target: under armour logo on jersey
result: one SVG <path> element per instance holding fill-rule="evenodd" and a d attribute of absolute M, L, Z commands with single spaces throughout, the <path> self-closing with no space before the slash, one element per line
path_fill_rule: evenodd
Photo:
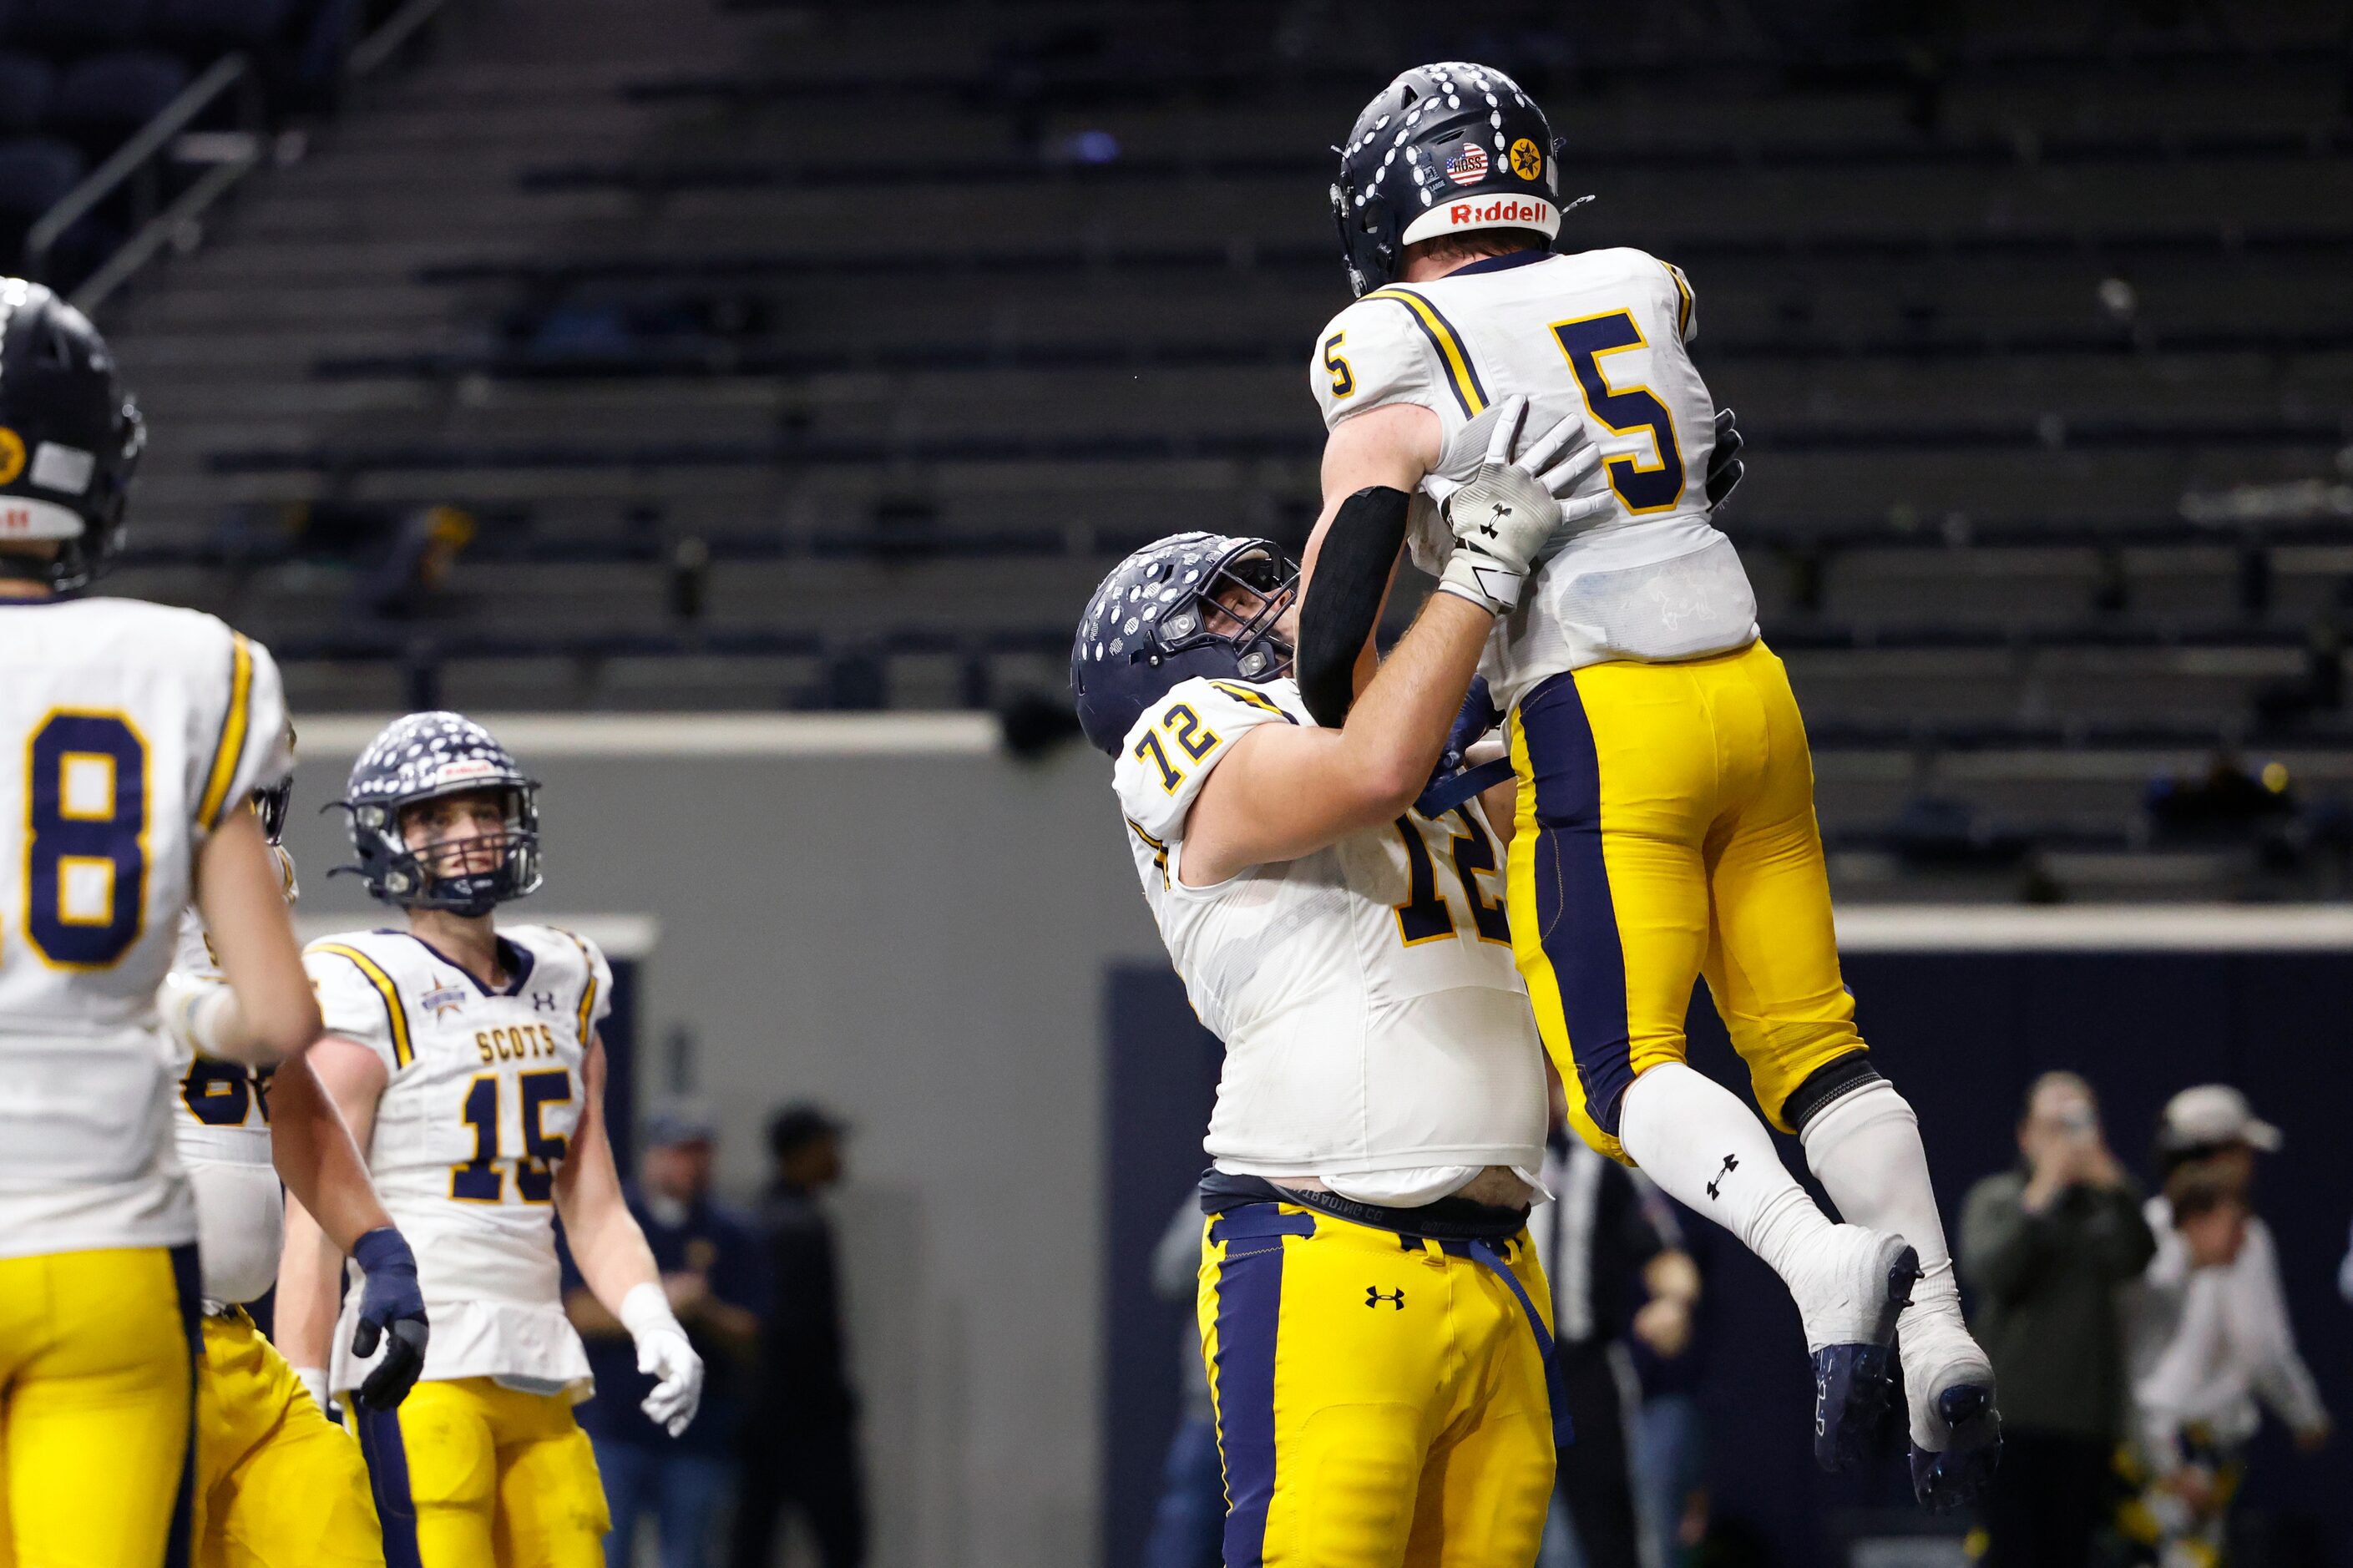
<path fill-rule="evenodd" d="M 1722 1167 L 1715 1178 L 1707 1184 L 1704 1190 L 1712 1201 L 1719 1197 L 1719 1184 L 1725 1175 L 1736 1171 L 1739 1163 L 1736 1154 L 1727 1154 L 1724 1159 Z"/>
<path fill-rule="evenodd" d="M 536 991 L 532 994 L 533 1006 L 536 1011 L 556 1012 L 560 1010 L 555 994 L 551 991 Z"/>
<path fill-rule="evenodd" d="M 1401 1288 L 1391 1292 L 1384 1293 L 1376 1287 L 1368 1285 L 1366 1305 L 1368 1309 L 1375 1309 L 1386 1300 L 1400 1312 L 1404 1303 L 1404 1293 Z"/>

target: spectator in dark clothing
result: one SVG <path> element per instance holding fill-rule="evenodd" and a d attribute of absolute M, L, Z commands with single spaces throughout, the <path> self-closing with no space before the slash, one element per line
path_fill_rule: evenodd
<path fill-rule="evenodd" d="M 650 1513 L 657 1522 L 663 1568 L 712 1568 L 719 1520 L 733 1480 L 733 1458 L 767 1295 L 765 1258 L 749 1222 L 711 1196 L 714 1122 L 701 1106 L 673 1102 L 649 1118 L 639 1178 L 627 1188 L 628 1207 L 645 1233 L 672 1307 L 708 1370 L 700 1415 L 675 1439 L 638 1408 L 653 1380 L 638 1371 L 629 1334 L 586 1289 L 566 1255 L 566 1310 L 585 1339 L 597 1396 L 579 1407 L 579 1420 L 594 1444 L 614 1524 L 606 1547 L 608 1568 L 630 1565 L 640 1516 Z"/>
<path fill-rule="evenodd" d="M 773 1282 L 772 1310 L 763 1326 L 757 1419 L 744 1429 L 733 1568 L 770 1568 L 782 1510 L 797 1506 L 816 1539 L 823 1568 L 860 1568 L 866 1552 L 866 1517 L 855 1427 L 856 1401 L 848 1381 L 835 1242 L 830 1220 L 817 1200 L 843 1176 L 842 1124 L 812 1104 L 793 1104 L 776 1113 L 767 1130 L 775 1173 L 759 1216 Z"/>
<path fill-rule="evenodd" d="M 1959 1268 L 1978 1299 L 1971 1327 L 1992 1360 L 2003 1410 L 2005 1454 L 1983 1504 L 1989 1543 L 1985 1568 L 2084 1568 L 2108 1502 L 2110 1466 L 2125 1406 L 2126 1373 L 2118 1288 L 2138 1276 L 2157 1249 L 2136 1193 L 2105 1144 L 2091 1088 L 2073 1073 L 2050 1073 L 2035 1082 L 2019 1131 L 2022 1167 L 1979 1182 L 1966 1200 Z"/>

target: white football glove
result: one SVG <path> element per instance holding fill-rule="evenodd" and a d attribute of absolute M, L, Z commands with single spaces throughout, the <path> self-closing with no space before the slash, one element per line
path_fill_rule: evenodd
<path fill-rule="evenodd" d="M 691 1423 L 697 1411 L 704 1378 L 704 1365 L 677 1320 L 660 1286 L 651 1282 L 638 1285 L 623 1300 L 618 1317 L 631 1334 L 638 1352 L 638 1369 L 659 1381 L 640 1405 L 647 1416 L 676 1438 Z"/>
<path fill-rule="evenodd" d="M 1601 461 L 1577 416 L 1565 417 L 1516 452 L 1529 409 L 1528 398 L 1517 395 L 1498 406 L 1484 458 L 1470 479 L 1448 496 L 1441 510 L 1455 543 L 1437 585 L 1500 616 L 1514 606 L 1532 567 L 1564 532 L 1573 531 L 1611 508 L 1613 497 L 1606 490 L 1581 499 L 1571 494 Z"/>

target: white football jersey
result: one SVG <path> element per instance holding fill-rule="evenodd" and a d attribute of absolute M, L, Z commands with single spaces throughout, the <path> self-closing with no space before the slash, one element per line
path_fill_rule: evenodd
<path fill-rule="evenodd" d="M 1180 878 L 1187 816 L 1205 780 L 1241 736 L 1262 723 L 1314 724 L 1293 679 L 1260 684 L 1196 679 L 1180 683 L 1139 719 L 1115 764 L 1114 781 L 1142 888 L 1198 1016 L 1227 1048 L 1206 1147 L 1221 1171 L 1270 1177 L 1316 1176 L 1335 1190 L 1369 1203 L 1416 1205 L 1446 1194 L 1486 1165 L 1535 1172 L 1542 1157 L 1547 1105 L 1540 1042 L 1510 945 L 1500 854 L 1476 800 L 1433 822 L 1413 813 L 1298 859 L 1259 866 L 1210 887 L 1186 887 Z"/>
<path fill-rule="evenodd" d="M 563 1309 L 554 1231 L 554 1181 L 585 1108 L 583 1060 L 598 1022 L 609 1012 L 610 968 L 594 943 L 555 928 L 520 925 L 501 931 L 512 979 L 503 991 L 489 992 L 459 966 L 406 931 L 358 931 L 321 939 L 306 948 L 305 963 L 318 989 L 327 1030 L 375 1049 L 388 1072 L 366 1155 L 379 1196 L 414 1249 L 433 1332 L 423 1375 L 430 1381 L 487 1376 L 542 1390 L 565 1386 L 583 1398 L 592 1386 L 585 1352 Z M 355 1388 L 371 1365 L 348 1351 L 359 1294 L 352 1289 L 333 1346 L 332 1387 Z"/>
<path fill-rule="evenodd" d="M 283 1193 L 273 1167 L 268 1100 L 270 1072 L 203 1056 L 182 1054 L 173 1125 L 178 1154 L 194 1189 L 204 1297 L 213 1306 L 249 1303 L 267 1293 L 274 1283 L 283 1239 Z M 173 973 L 185 978 L 225 984 L 199 914 L 192 908 L 183 912 Z"/>
<path fill-rule="evenodd" d="M 257 787 L 287 772 L 282 689 L 269 653 L 210 616 L 133 601 L 100 598 L 0 601 L 0 1256 L 184 1244 L 195 1238 L 195 1211 L 172 1139 L 173 1055 L 157 1025 L 156 994 L 171 963 L 201 841 Z"/>
<path fill-rule="evenodd" d="M 1614 493 L 1616 507 L 1550 555 L 1517 608 L 1500 622 L 1482 667 L 1497 701 L 1507 709 L 1546 678 L 1604 659 L 1678 659 L 1743 647 L 1757 636 L 1754 595 L 1734 546 L 1710 521 L 1704 480 L 1714 438 L 1714 403 L 1686 351 L 1697 327 L 1691 287 L 1678 269 L 1641 251 L 1621 247 L 1565 256 L 1526 252 L 1488 259 L 1433 280 L 1372 290 L 1332 320 L 1319 338 L 1310 376 L 1328 429 L 1367 409 L 1400 403 L 1428 406 L 1439 416 L 1447 443 L 1440 467 L 1420 487 L 1430 501 L 1441 500 L 1477 469 L 1499 402 L 1518 394 L 1531 399 L 1530 433 L 1566 416 L 1581 417 L 1604 462 L 1578 493 Z M 1411 542 L 1417 563 L 1434 573 L 1453 543 L 1431 507 L 1419 506 Z"/>

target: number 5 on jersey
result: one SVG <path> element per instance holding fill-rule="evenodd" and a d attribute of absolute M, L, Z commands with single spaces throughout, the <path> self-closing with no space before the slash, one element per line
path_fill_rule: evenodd
<path fill-rule="evenodd" d="M 1578 383 L 1586 403 L 1593 417 L 1616 435 L 1648 429 L 1652 438 L 1657 460 L 1647 465 L 1632 455 L 1610 458 L 1606 462 L 1610 486 L 1630 513 L 1641 514 L 1668 510 L 1681 500 L 1685 486 L 1685 468 L 1668 408 L 1647 386 L 1611 387 L 1599 363 L 1605 354 L 1649 346 L 1629 311 L 1621 310 L 1553 324 L 1552 331 Z"/>

